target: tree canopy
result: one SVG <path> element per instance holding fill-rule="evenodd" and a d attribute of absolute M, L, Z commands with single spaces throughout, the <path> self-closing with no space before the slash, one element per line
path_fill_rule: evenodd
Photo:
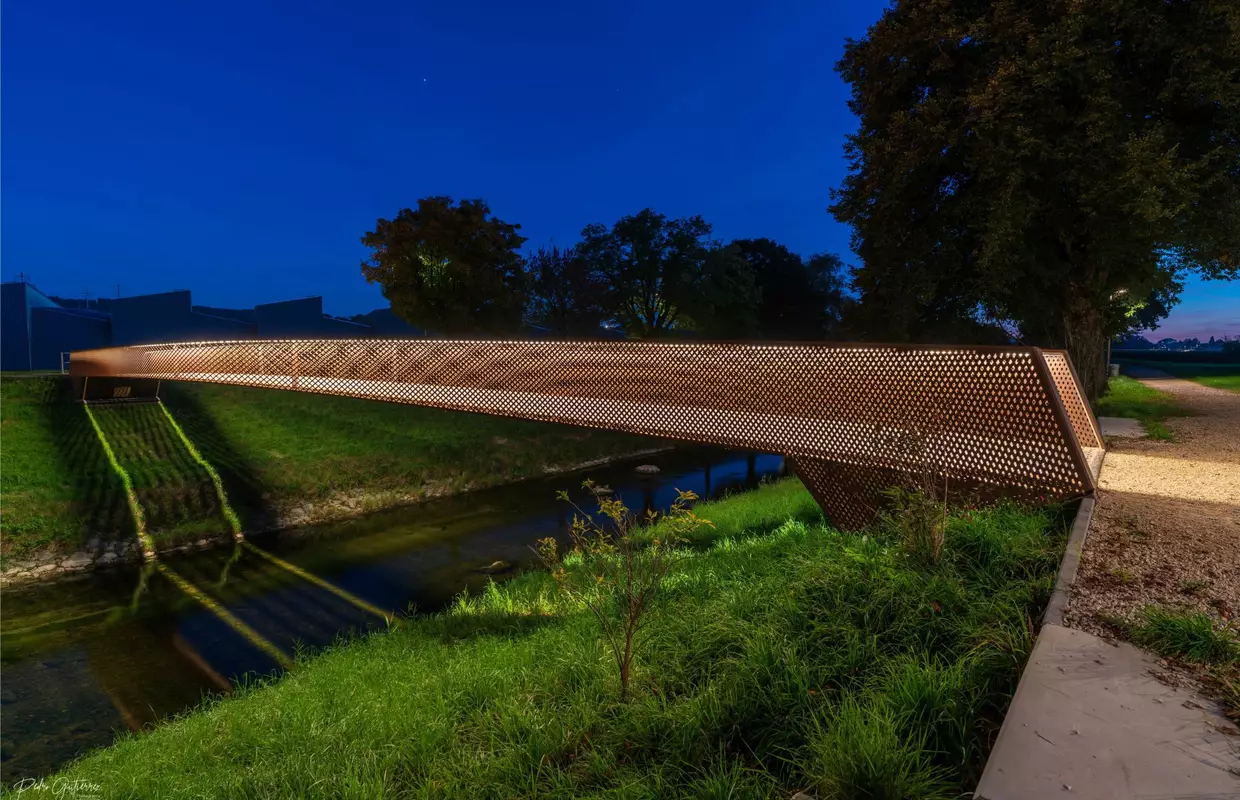
<path fill-rule="evenodd" d="M 528 256 L 526 263 L 529 281 L 528 319 L 535 324 L 543 326 L 553 333 L 568 336 L 589 336 L 597 334 L 601 324 L 606 317 L 610 294 L 610 288 L 605 277 L 595 269 L 572 247 L 562 250 L 554 247 L 549 250 L 542 247 Z"/>
<path fill-rule="evenodd" d="M 361 269 L 368 282 L 379 283 L 394 312 L 412 324 L 446 335 L 505 334 L 519 330 L 525 303 L 523 261 L 519 251 L 526 239 L 518 234 L 519 225 L 509 224 L 493 216 L 483 200 L 463 200 L 456 204 L 451 197 L 437 196 L 419 199 L 416 209 L 402 208 L 393 220 L 379 219 L 374 230 L 363 235 L 362 243 L 372 250 L 370 258 L 362 262 Z"/>
<path fill-rule="evenodd" d="M 760 331 L 758 310 L 762 296 L 753 270 L 734 245 L 710 248 L 705 255 L 701 273 L 690 298 L 685 303 L 684 327 L 700 337 L 711 339 L 744 339 L 756 337 Z"/>
<path fill-rule="evenodd" d="M 495 218 L 483 200 L 454 201 L 446 196 L 419 199 L 416 209 L 402 209 L 393 220 L 380 219 L 361 241 L 373 251 L 361 268 L 368 281 L 379 283 L 395 314 L 434 333 L 450 335 L 508 335 L 527 322 L 558 336 L 585 337 L 596 336 L 603 324 L 614 322 L 632 339 L 689 335 L 714 339 L 821 339 L 837 330 L 843 300 L 840 259 L 823 253 L 805 259 L 769 239 L 737 240 L 725 246 L 710 240 L 711 226 L 699 216 L 673 219 L 647 208 L 611 225 L 591 224 L 582 231 L 582 242 L 565 249 L 541 247 L 524 256 L 519 252 L 525 239 L 517 233 L 520 227 Z"/>
<path fill-rule="evenodd" d="M 694 300 L 710 243 L 711 226 L 698 216 L 672 220 L 648 208 L 634 215 L 623 217 L 610 228 L 596 223 L 585 227 L 577 251 L 589 265 L 606 279 L 612 290 L 611 314 L 630 335 L 641 338 L 662 336 L 675 329 Z"/>
<path fill-rule="evenodd" d="M 842 280 L 844 269 L 841 260 L 833 254 L 819 254 L 806 259 L 770 239 L 735 240 L 730 246 L 752 271 L 757 292 L 755 328 L 762 338 L 781 340 L 813 340 L 825 338 L 836 330 L 843 301 Z"/>
<path fill-rule="evenodd" d="M 851 106 L 861 125 L 846 143 L 852 171 L 833 196 L 832 213 L 853 227 L 853 246 L 864 262 L 853 277 L 862 300 L 855 321 L 865 337 L 901 340 L 973 339 L 1002 322 L 1030 344 L 1068 347 L 1091 397 L 1103 386 L 1105 341 L 1136 326 L 1153 324 L 1175 303 L 1186 270 L 1221 279 L 1236 278 L 1240 244 L 1240 5 L 1231 0 L 1098 0 L 1094 2 L 1003 0 L 898 0 L 861 40 L 850 41 L 836 69 L 852 86 Z"/>

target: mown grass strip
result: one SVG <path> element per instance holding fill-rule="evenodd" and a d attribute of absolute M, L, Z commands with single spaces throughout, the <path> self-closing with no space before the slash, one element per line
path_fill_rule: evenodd
<path fill-rule="evenodd" d="M 223 515 L 230 526 L 234 538 L 239 540 L 243 538 L 242 526 L 240 520 L 229 502 L 220 476 L 213 466 L 204 458 L 166 407 L 162 402 L 158 402 L 159 407 L 194 461 L 204 469 L 213 483 Z"/>
<path fill-rule="evenodd" d="M 137 537 L 143 548 L 144 557 L 149 558 L 154 557 L 155 549 L 153 543 L 146 530 L 145 514 L 135 492 L 132 478 L 119 462 L 108 440 L 88 404 L 83 403 L 82 406 L 100 442 L 109 463 L 120 479 L 135 527 Z"/>
<path fill-rule="evenodd" d="M 470 488 L 481 488 L 543 475 L 549 470 L 666 446 L 666 442 L 611 432 L 355 399 L 241 387 L 184 384 L 164 386 L 164 409 L 176 418 L 177 435 L 161 412 L 145 406 L 95 412 L 119 462 L 130 467 L 133 487 L 146 502 L 151 536 L 180 540 L 201 537 L 204 506 L 195 486 L 204 473 L 175 439 L 182 433 L 228 488 L 229 504 L 243 531 L 249 514 L 266 519 L 297 509 L 316 509 L 326 517 L 342 506 L 372 510 Z M 63 375 L 0 381 L 4 445 L 0 453 L 0 552 L 15 558 L 49 546 L 70 551 L 92 536 L 119 537 L 128 534 L 129 516 L 111 468 Z M 186 497 L 196 504 L 190 509 L 179 505 Z"/>

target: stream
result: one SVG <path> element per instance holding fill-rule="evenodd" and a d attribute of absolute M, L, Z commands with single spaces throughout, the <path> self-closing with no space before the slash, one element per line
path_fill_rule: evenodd
<path fill-rule="evenodd" d="M 0 592 L 4 631 L 0 641 L 0 783 L 45 775 L 89 750 L 110 744 L 118 732 L 143 729 L 200 703 L 204 695 L 229 691 L 236 682 L 272 674 L 300 648 L 330 645 L 339 635 L 385 628 L 380 612 L 423 613 L 439 610 L 463 590 L 475 591 L 515 573 L 535 560 L 529 546 L 546 535 L 565 536 L 573 511 L 554 494 L 568 488 L 581 507 L 591 510 L 579 486 L 586 477 L 613 488 L 633 510 L 667 510 L 678 488 L 712 498 L 784 473 L 783 457 L 694 448 L 438 499 L 339 522 L 254 537 L 246 543 L 160 559 L 160 568 L 135 566 L 98 571 L 72 579 Z M 637 474 L 636 464 L 658 465 L 658 475 Z"/>

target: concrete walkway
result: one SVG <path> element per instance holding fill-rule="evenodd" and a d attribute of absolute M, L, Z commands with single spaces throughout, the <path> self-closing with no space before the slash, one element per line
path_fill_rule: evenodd
<path fill-rule="evenodd" d="M 1114 439 L 1104 462 L 1093 524 L 1074 532 L 1044 624 L 975 795 L 986 800 L 1018 800 L 1053 797 L 1118 798 L 1240 798 L 1240 734 L 1213 703 L 1191 690 L 1170 687 L 1153 676 L 1166 669 L 1156 658 L 1128 644 L 1103 639 L 1105 612 L 1128 617 L 1146 603 L 1189 605 L 1210 614 L 1221 623 L 1233 622 L 1240 530 L 1240 423 L 1240 396 L 1154 373 L 1137 376 L 1157 389 L 1174 394 L 1197 415 L 1168 422 L 1177 440 L 1171 444 Z"/>
<path fill-rule="evenodd" d="M 1031 800 L 1054 797 L 1113 799 L 1125 798 L 1240 799 L 1240 737 L 1234 736 L 1235 727 L 1210 703 L 1191 691 L 1166 686 L 1148 673 L 1158 667 L 1158 661 L 1127 643 L 1113 644 L 1091 634 L 1054 625 L 1044 625 L 974 797 L 990 800 Z"/>
<path fill-rule="evenodd" d="M 1147 435 L 1144 427 L 1138 420 L 1118 417 L 1097 417 L 1100 430 L 1104 438 L 1143 438 Z"/>

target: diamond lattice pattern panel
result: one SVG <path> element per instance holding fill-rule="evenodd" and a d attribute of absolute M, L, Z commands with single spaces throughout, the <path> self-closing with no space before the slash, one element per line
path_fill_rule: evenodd
<path fill-rule="evenodd" d="M 1079 382 L 1066 352 L 1057 350 L 1044 350 L 1043 352 L 1057 393 L 1066 411 L 1076 438 L 1083 448 L 1103 448 L 1103 443 L 1101 434 L 1094 417 L 1081 391 Z"/>
<path fill-rule="evenodd" d="M 1064 498 L 1092 491 L 1093 481 L 1077 432 L 1094 429 L 1065 355 L 1050 359 L 1036 348 L 1004 348 L 809 344 L 388 340 L 367 339 L 177 343 L 78 352 L 71 355 L 70 374 L 82 377 L 140 377 L 221 383 L 350 396 L 602 428 L 786 454 L 831 517 L 841 524 L 858 524 L 873 509 L 872 490 L 903 476 L 933 474 L 962 485 L 985 486 L 1018 494 Z"/>

